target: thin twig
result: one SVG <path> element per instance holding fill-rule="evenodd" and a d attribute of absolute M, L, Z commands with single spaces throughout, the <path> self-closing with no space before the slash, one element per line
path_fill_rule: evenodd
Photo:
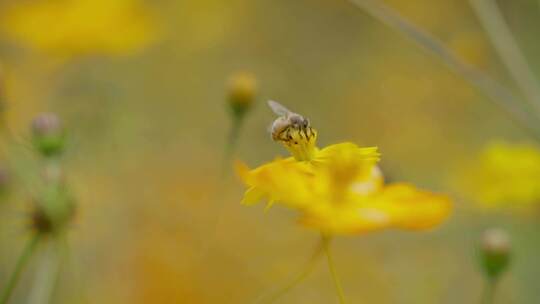
<path fill-rule="evenodd" d="M 440 41 L 422 29 L 411 23 L 379 1 L 367 0 L 347 0 L 352 4 L 361 9 L 384 24 L 401 33 L 438 58 L 457 74 L 469 83 L 487 96 L 499 107 L 506 112 L 515 123 L 520 126 L 536 139 L 540 141 L 540 130 L 537 126 L 536 120 L 527 113 L 522 107 L 523 103 L 517 98 L 505 87 L 494 80 L 484 73 L 460 60 L 457 56 Z"/>
<path fill-rule="evenodd" d="M 529 65 L 511 31 L 505 21 L 495 1 L 491 0 L 470 0 L 470 4 L 488 35 L 495 49 L 512 77 L 523 92 L 531 105 L 535 110 L 537 115 L 540 115 L 540 89 L 538 80 L 536 76 L 529 67 Z"/>

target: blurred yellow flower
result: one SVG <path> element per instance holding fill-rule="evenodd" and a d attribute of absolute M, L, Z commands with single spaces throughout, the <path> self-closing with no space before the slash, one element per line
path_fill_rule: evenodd
<path fill-rule="evenodd" d="M 537 146 L 530 144 L 511 144 L 503 142 L 495 142 L 488 145 L 480 154 L 474 165 L 470 166 L 459 174 L 459 185 L 465 190 L 466 194 L 487 207 L 493 208 L 505 206 L 512 207 L 521 207 L 530 206 L 536 203 L 540 202 L 540 151 Z"/>
<path fill-rule="evenodd" d="M 294 156 L 300 155 L 306 158 L 291 157 L 284 159 L 279 159 L 251 170 L 241 163 L 237 165 L 237 170 L 244 183 L 249 187 L 241 203 L 249 205 L 265 200 L 270 204 L 277 202 L 301 212 L 301 223 L 309 227 L 315 228 L 327 234 L 352 234 L 392 227 L 406 229 L 426 229 L 437 225 L 449 215 L 451 209 L 450 202 L 447 197 L 419 190 L 409 184 L 396 184 L 384 185 L 382 173 L 376 165 L 379 159 L 379 154 L 376 147 L 361 148 L 352 143 L 343 143 L 329 146 L 320 150 L 315 147 L 315 136 L 308 136 L 316 133 L 308 124 L 298 125 L 292 124 L 285 128 L 277 128 L 286 135 L 273 137 L 283 142 Z"/>
<path fill-rule="evenodd" d="M 155 25 L 146 8 L 138 0 L 40 0 L 38 1 L 21 1 L 3 11 L 1 25 L 4 35 L 16 42 L 32 48 L 59 56 L 69 57 L 79 55 L 96 54 L 119 55 L 130 54 L 146 47 L 156 39 L 156 30 Z"/>

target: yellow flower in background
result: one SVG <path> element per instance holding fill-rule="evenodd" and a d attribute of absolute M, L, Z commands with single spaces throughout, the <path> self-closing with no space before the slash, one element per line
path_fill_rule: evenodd
<path fill-rule="evenodd" d="M 440 223 L 449 215 L 451 208 L 449 199 L 443 196 L 419 190 L 409 184 L 384 184 L 382 173 L 376 165 L 379 159 L 379 154 L 376 147 L 361 148 L 352 143 L 343 143 L 329 146 L 319 150 L 315 145 L 317 132 L 311 128 L 308 120 L 297 114 L 287 110 L 280 105 L 270 104 L 281 117 L 274 122 L 272 129 L 272 138 L 283 143 L 293 156 L 285 159 L 279 159 L 251 170 L 242 164 L 237 165 L 237 170 L 244 183 L 249 187 L 244 196 L 243 204 L 250 205 L 266 200 L 270 205 L 276 202 L 301 212 L 300 222 L 306 226 L 318 229 L 326 234 L 352 234 L 392 227 L 406 229 L 427 229 Z"/>
<path fill-rule="evenodd" d="M 40 0 L 36 1 L 19 1 L 15 4 L 3 9 L 1 25 L 3 34 L 12 40 L 22 45 L 59 56 L 71 57 L 79 55 L 96 54 L 118 55 L 131 54 L 144 48 L 156 40 L 156 30 L 154 22 L 148 13 L 148 9 L 140 1 L 134 0 Z"/>
<path fill-rule="evenodd" d="M 540 202 L 540 150 L 537 146 L 530 144 L 511 144 L 503 142 L 495 142 L 490 144 L 483 150 L 475 161 L 475 163 L 459 174 L 459 186 L 471 197 L 482 204 L 487 207 L 493 208 L 505 206 L 510 207 L 526 207 Z"/>

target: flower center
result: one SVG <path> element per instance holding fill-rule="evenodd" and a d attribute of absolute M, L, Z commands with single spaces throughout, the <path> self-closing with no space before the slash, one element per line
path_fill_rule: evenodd
<path fill-rule="evenodd" d="M 317 131 L 309 126 L 290 125 L 281 132 L 275 137 L 276 140 L 281 142 L 293 156 L 296 160 L 301 161 L 308 161 L 313 159 L 317 148 L 316 147 Z"/>

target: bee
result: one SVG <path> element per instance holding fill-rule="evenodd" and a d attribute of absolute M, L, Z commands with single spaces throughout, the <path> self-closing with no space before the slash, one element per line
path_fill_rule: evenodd
<path fill-rule="evenodd" d="M 270 128 L 270 132 L 273 140 L 278 141 L 288 141 L 292 140 L 292 136 L 290 134 L 291 131 L 297 131 L 302 134 L 308 139 L 313 135 L 313 131 L 309 120 L 301 115 L 293 112 L 286 108 L 286 107 L 275 101 L 269 100 L 268 104 L 272 111 L 279 116 L 272 124 Z"/>

